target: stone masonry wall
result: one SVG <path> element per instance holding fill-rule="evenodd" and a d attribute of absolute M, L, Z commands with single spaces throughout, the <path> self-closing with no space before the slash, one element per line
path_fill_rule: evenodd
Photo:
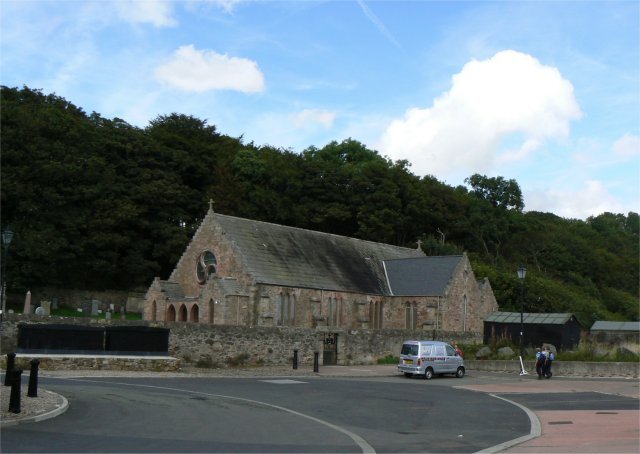
<path fill-rule="evenodd" d="M 294 349 L 298 350 L 299 364 L 313 365 L 315 351 L 319 353 L 319 360 L 322 365 L 323 342 L 326 333 L 338 333 L 338 365 L 374 364 L 378 358 L 398 355 L 403 341 L 409 339 L 435 339 L 462 342 L 482 342 L 481 333 L 461 333 L 414 331 L 387 329 L 338 330 L 328 327 L 320 327 L 316 329 L 289 327 L 262 327 L 228 326 L 173 322 L 164 322 L 99 320 L 76 318 L 25 316 L 10 314 L 1 324 L 1 334 L 0 353 L 4 355 L 17 349 L 17 324 L 21 322 L 38 323 L 58 323 L 84 325 L 147 326 L 165 327 L 170 329 L 169 344 L 169 354 L 184 363 L 206 367 L 224 367 L 236 365 L 281 365 L 292 364 Z"/>

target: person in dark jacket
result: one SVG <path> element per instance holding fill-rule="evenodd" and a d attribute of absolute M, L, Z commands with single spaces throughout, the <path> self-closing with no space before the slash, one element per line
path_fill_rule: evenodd
<path fill-rule="evenodd" d="M 544 377 L 548 379 L 551 378 L 552 374 L 551 370 L 552 364 L 555 358 L 553 352 L 549 349 L 547 348 L 545 355 Z"/>
<path fill-rule="evenodd" d="M 538 379 L 542 379 L 544 375 L 546 378 L 546 354 L 544 349 L 538 348 L 536 352 L 536 371 L 538 375 Z"/>

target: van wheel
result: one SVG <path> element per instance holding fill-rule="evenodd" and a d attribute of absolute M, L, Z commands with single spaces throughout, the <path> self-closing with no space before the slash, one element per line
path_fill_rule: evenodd
<path fill-rule="evenodd" d="M 463 378 L 465 374 L 465 369 L 462 367 L 458 367 L 457 371 L 456 372 L 456 377 L 459 378 Z"/>
<path fill-rule="evenodd" d="M 430 380 L 433 376 L 433 369 L 429 367 L 425 371 L 425 378 L 426 380 Z"/>
<path fill-rule="evenodd" d="M 411 378 L 412 376 L 412 374 L 410 373 L 405 372 L 404 375 L 406 378 Z"/>

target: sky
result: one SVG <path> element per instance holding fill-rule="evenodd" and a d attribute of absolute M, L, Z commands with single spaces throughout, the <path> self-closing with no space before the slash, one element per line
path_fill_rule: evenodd
<path fill-rule="evenodd" d="M 415 176 L 430 175 L 451 186 L 464 185 L 464 179 L 476 173 L 516 180 L 522 189 L 526 211 L 541 211 L 576 220 L 605 213 L 640 212 L 640 4 L 637 0 L 607 1 L 412 1 L 336 0 L 332 1 L 162 0 L 0 0 L 0 85 L 26 87 L 61 96 L 89 113 L 94 111 L 106 118 L 119 118 L 142 129 L 160 115 L 189 114 L 215 126 L 218 132 L 257 145 L 268 145 L 297 152 L 351 138 L 393 160 L 408 160 Z"/>

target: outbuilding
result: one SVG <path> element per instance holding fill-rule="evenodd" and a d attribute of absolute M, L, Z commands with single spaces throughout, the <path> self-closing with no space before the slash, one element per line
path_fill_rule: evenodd
<path fill-rule="evenodd" d="M 523 344 L 528 347 L 539 346 L 545 343 L 549 343 L 562 350 L 571 350 L 579 343 L 582 329 L 581 325 L 573 314 L 569 313 L 523 313 L 522 317 L 523 325 Z M 519 343 L 521 324 L 521 314 L 517 312 L 493 312 L 484 321 L 484 343 L 489 344 L 492 339 L 509 338 L 515 343 Z"/>
<path fill-rule="evenodd" d="M 592 326 L 590 332 L 591 336 L 596 340 L 602 342 L 621 342 L 625 341 L 638 343 L 640 339 L 640 322 L 638 321 L 631 322 L 609 321 L 596 321 Z"/>

